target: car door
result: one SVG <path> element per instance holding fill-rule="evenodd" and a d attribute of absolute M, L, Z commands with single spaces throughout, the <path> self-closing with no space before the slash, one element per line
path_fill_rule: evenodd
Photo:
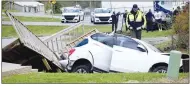
<path fill-rule="evenodd" d="M 120 44 L 121 45 L 117 45 L 113 46 L 113 50 L 111 64 L 110 71 L 127 72 L 135 72 L 144 71 L 143 68 L 143 64 L 145 64 L 145 61 L 148 60 L 147 56 L 147 51 L 142 50 L 139 48 L 138 47 L 139 45 L 143 47 L 142 45 L 130 38 L 125 37 L 121 37 L 121 39 L 117 39 L 121 41 Z"/>
<path fill-rule="evenodd" d="M 110 67 L 111 58 L 112 52 L 112 47 L 113 45 L 110 41 L 114 42 L 114 40 L 112 40 L 112 37 L 108 37 L 104 35 L 98 33 L 94 35 L 93 34 L 92 40 L 89 46 L 89 50 L 91 53 L 93 57 L 94 61 L 94 67 L 97 69 L 102 70 L 108 72 Z"/>

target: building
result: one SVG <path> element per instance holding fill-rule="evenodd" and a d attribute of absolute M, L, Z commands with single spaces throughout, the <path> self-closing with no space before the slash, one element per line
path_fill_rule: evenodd
<path fill-rule="evenodd" d="M 43 3 L 32 1 L 34 2 L 30 2 L 26 1 L 28 2 L 8 2 L 6 6 L 5 4 L 6 8 L 5 6 L 6 9 L 11 9 L 16 10 L 22 12 L 27 12 L 36 13 L 40 12 L 44 13 L 45 11 L 44 4 L 41 4 Z"/>

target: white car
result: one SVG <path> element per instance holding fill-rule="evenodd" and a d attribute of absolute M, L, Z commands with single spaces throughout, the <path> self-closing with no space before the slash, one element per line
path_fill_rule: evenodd
<path fill-rule="evenodd" d="M 62 23 L 67 22 L 81 22 L 79 21 L 84 20 L 84 13 L 80 8 L 70 7 L 65 7 L 64 9 L 63 7 L 62 14 L 62 20 L 61 21 Z"/>
<path fill-rule="evenodd" d="M 111 14 L 112 16 L 111 10 L 107 8 L 95 8 L 93 12 L 91 14 L 91 22 L 95 24 L 96 23 L 111 23 L 112 21 Z"/>
<path fill-rule="evenodd" d="M 71 49 L 69 52 L 69 58 L 64 60 L 60 61 L 61 65 L 69 72 L 88 73 L 95 71 L 98 72 L 153 72 L 166 73 L 169 60 L 169 54 L 163 53 L 153 46 L 147 43 L 137 39 L 131 38 L 127 36 L 116 34 L 112 35 L 101 33 L 96 33 L 86 38 L 75 46 L 75 48 Z M 182 61 L 180 65 L 181 67 L 182 65 Z"/>

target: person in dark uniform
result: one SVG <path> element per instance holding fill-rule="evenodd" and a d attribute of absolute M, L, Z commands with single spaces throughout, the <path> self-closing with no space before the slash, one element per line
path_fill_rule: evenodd
<path fill-rule="evenodd" d="M 126 23 L 127 27 L 130 29 L 131 35 L 132 38 L 136 38 L 140 40 L 141 40 L 141 37 L 142 29 L 146 28 L 146 19 L 144 13 L 141 11 L 139 9 L 137 5 L 138 4 L 134 4 L 132 9 L 130 13 L 127 14 Z"/>
<path fill-rule="evenodd" d="M 112 33 L 114 31 L 115 34 L 117 27 L 117 16 L 114 11 L 112 15 L 111 14 L 112 22 Z"/>
<path fill-rule="evenodd" d="M 155 18 L 152 12 L 151 13 L 151 9 L 148 10 L 150 11 L 146 14 L 147 24 L 147 30 L 146 28 L 147 32 L 149 31 L 153 31 L 153 19 L 155 19 Z"/>

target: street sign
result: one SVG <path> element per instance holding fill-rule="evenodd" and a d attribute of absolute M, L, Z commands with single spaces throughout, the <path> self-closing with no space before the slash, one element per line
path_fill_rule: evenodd
<path fill-rule="evenodd" d="M 49 0 L 49 3 L 55 4 L 56 2 L 56 0 Z"/>
<path fill-rule="evenodd" d="M 52 4 L 55 4 L 56 2 L 56 0 L 52 0 Z"/>

